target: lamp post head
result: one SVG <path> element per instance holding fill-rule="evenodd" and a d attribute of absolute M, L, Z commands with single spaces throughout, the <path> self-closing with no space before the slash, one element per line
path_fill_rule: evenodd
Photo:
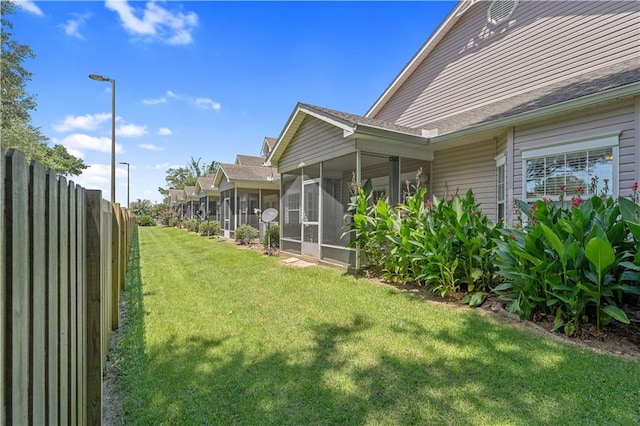
<path fill-rule="evenodd" d="M 119 164 L 124 165 L 130 166 L 129 165 L 129 163 L 127 162 L 119 162 Z"/>
<path fill-rule="evenodd" d="M 112 81 L 112 79 L 108 78 L 108 77 L 96 74 L 89 74 L 89 78 L 98 81 L 106 82 L 108 81 Z"/>

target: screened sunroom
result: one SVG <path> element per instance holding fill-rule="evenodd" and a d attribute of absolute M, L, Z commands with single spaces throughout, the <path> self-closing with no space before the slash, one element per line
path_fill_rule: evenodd
<path fill-rule="evenodd" d="M 234 238 L 237 227 L 247 224 L 257 229 L 261 229 L 261 221 L 260 212 L 267 208 L 277 206 L 280 185 L 278 172 L 271 167 L 234 164 L 221 164 L 214 178 L 214 184 L 220 188 L 219 209 L 221 232 L 225 238 Z"/>
<path fill-rule="evenodd" d="M 281 251 L 308 256 L 340 264 L 357 266 L 356 250 L 346 246 L 350 240 L 348 208 L 354 186 L 371 178 L 374 198 L 385 197 L 392 203 L 398 203 L 408 180 L 414 186 L 419 178 L 421 186 L 428 185 L 432 155 L 426 148 L 424 139 L 414 131 L 396 126 L 392 129 L 384 128 L 381 123 L 361 117 L 307 105 L 299 104 L 291 117 L 272 154 L 268 160 L 277 164 L 281 177 L 280 221 L 281 229 Z"/>

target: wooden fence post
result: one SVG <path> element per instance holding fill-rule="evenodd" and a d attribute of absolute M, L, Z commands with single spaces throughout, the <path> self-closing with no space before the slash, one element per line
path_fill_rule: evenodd
<path fill-rule="evenodd" d="M 87 355 L 86 359 L 87 371 L 86 425 L 100 425 L 102 420 L 102 400 L 103 346 L 101 336 L 105 330 L 101 324 L 102 315 L 101 300 L 103 264 L 101 237 L 102 223 L 102 207 L 101 190 L 87 190 L 86 195 L 86 230 L 87 302 Z"/>
<path fill-rule="evenodd" d="M 30 328 L 30 365 L 31 373 L 29 378 L 30 382 L 29 390 L 30 394 L 30 421 L 34 424 L 45 424 L 45 374 L 46 342 L 45 337 L 46 319 L 46 292 L 45 277 L 46 273 L 45 250 L 45 176 L 43 167 L 33 160 L 29 168 L 29 206 L 27 214 L 29 231 L 28 235 L 30 279 L 29 284 L 30 301 L 29 299 L 31 321 Z M 20 214 L 19 210 L 15 213 Z"/>
<path fill-rule="evenodd" d="M 76 212 L 76 245 L 77 249 L 76 260 L 77 277 L 76 284 L 77 297 L 76 312 L 77 317 L 76 322 L 77 343 L 76 350 L 77 406 L 77 424 L 82 425 L 86 424 L 86 346 L 87 342 L 86 335 L 86 287 L 87 283 L 86 254 L 85 226 L 86 221 L 85 212 L 85 189 L 76 185 L 75 189 L 76 195 L 75 214 Z"/>
<path fill-rule="evenodd" d="M 63 177 L 58 178 L 58 195 L 59 199 L 58 208 L 58 242 L 60 260 L 58 269 L 59 289 L 59 367 L 58 373 L 59 383 L 59 425 L 65 425 L 70 423 L 69 418 L 71 410 L 70 405 L 69 349 L 70 342 L 69 329 L 71 320 L 69 314 L 70 310 L 69 273 L 70 266 L 68 261 L 69 255 L 69 196 L 67 180 Z"/>
<path fill-rule="evenodd" d="M 77 412 L 77 397 L 78 393 L 77 384 L 77 289 L 76 283 L 78 278 L 76 265 L 77 261 L 77 248 L 76 244 L 77 218 L 75 209 L 76 197 L 75 184 L 70 180 L 68 185 L 69 205 L 69 244 L 68 263 L 69 281 L 67 284 L 69 289 L 68 298 L 69 304 L 68 308 L 69 312 L 69 348 L 68 359 L 69 391 L 69 404 L 70 408 L 69 417 L 69 423 L 72 425 L 78 425 Z"/>
<path fill-rule="evenodd" d="M 6 374 L 7 424 L 29 424 L 29 379 L 31 370 L 29 360 L 29 284 L 28 258 L 29 254 L 28 237 L 28 180 L 27 169 L 24 155 L 18 151 L 10 149 L 6 156 L 6 189 L 5 210 L 6 230 L 6 298 L 7 308 L 6 337 L 8 344 L 5 362 Z"/>
<path fill-rule="evenodd" d="M 8 365 L 7 361 L 5 343 L 5 319 L 6 315 L 5 306 L 6 300 L 5 291 L 6 287 L 5 266 L 5 218 L 4 181 L 5 163 L 4 158 L 0 158 L 0 424 L 3 425 L 7 424 L 7 410 L 5 396 L 5 369 Z"/>
<path fill-rule="evenodd" d="M 113 213 L 112 220 L 112 251 L 111 255 L 112 275 L 112 285 L 113 303 L 111 315 L 112 323 L 112 330 L 118 329 L 119 325 L 119 318 L 120 284 L 120 273 L 119 269 L 120 265 L 120 255 L 121 245 L 119 227 L 120 229 L 120 208 L 118 204 L 112 204 Z"/>
<path fill-rule="evenodd" d="M 44 243 L 46 251 L 46 333 L 47 338 L 46 347 L 46 382 L 45 397 L 47 402 L 46 413 L 46 424 L 59 424 L 59 376 L 58 365 L 60 361 L 59 354 L 59 287 L 60 283 L 58 273 L 59 258 L 58 217 L 59 210 L 58 201 L 58 185 L 56 173 L 48 169 L 46 176 L 46 184 L 45 239 Z"/>

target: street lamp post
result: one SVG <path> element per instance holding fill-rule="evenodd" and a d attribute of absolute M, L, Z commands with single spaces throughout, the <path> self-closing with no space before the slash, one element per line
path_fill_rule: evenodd
<path fill-rule="evenodd" d="M 127 167 L 127 209 L 130 209 L 130 164 L 127 162 L 120 162 L 119 164 L 128 166 Z"/>
<path fill-rule="evenodd" d="M 104 82 L 111 82 L 112 107 L 112 111 L 111 136 L 111 202 L 114 203 L 116 202 L 115 178 L 115 123 L 116 119 L 115 114 L 115 80 L 101 75 L 94 74 L 90 74 L 89 77 L 94 80 Z"/>

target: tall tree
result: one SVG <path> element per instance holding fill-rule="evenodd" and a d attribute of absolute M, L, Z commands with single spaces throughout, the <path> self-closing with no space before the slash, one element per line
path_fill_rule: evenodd
<path fill-rule="evenodd" d="M 186 186 L 195 186 L 198 177 L 215 174 L 215 173 L 219 167 L 219 162 L 215 161 L 211 161 L 210 163 L 203 163 L 201 158 L 196 158 L 192 157 L 186 167 L 180 167 L 167 169 L 165 179 L 167 183 L 167 188 L 158 188 L 159 192 L 164 196 L 168 196 L 168 189 L 182 189 Z"/>
<path fill-rule="evenodd" d="M 20 43 L 13 38 L 13 24 L 7 17 L 15 12 L 17 5 L 11 0 L 0 0 L 2 29 L 1 36 L 0 79 L 1 108 L 0 119 L 0 129 L 2 133 L 2 153 L 11 148 L 16 148 L 24 152 L 29 160 L 33 159 L 61 174 L 77 175 L 87 168 L 86 164 L 80 159 L 72 155 L 61 145 L 55 145 L 52 149 L 48 144 L 48 138 L 41 133 L 39 128 L 34 127 L 31 123 L 30 111 L 35 110 L 36 106 L 35 96 L 26 91 L 26 83 L 31 80 L 32 74 L 22 65 L 25 60 L 35 58 L 35 53 L 28 45 Z"/>

